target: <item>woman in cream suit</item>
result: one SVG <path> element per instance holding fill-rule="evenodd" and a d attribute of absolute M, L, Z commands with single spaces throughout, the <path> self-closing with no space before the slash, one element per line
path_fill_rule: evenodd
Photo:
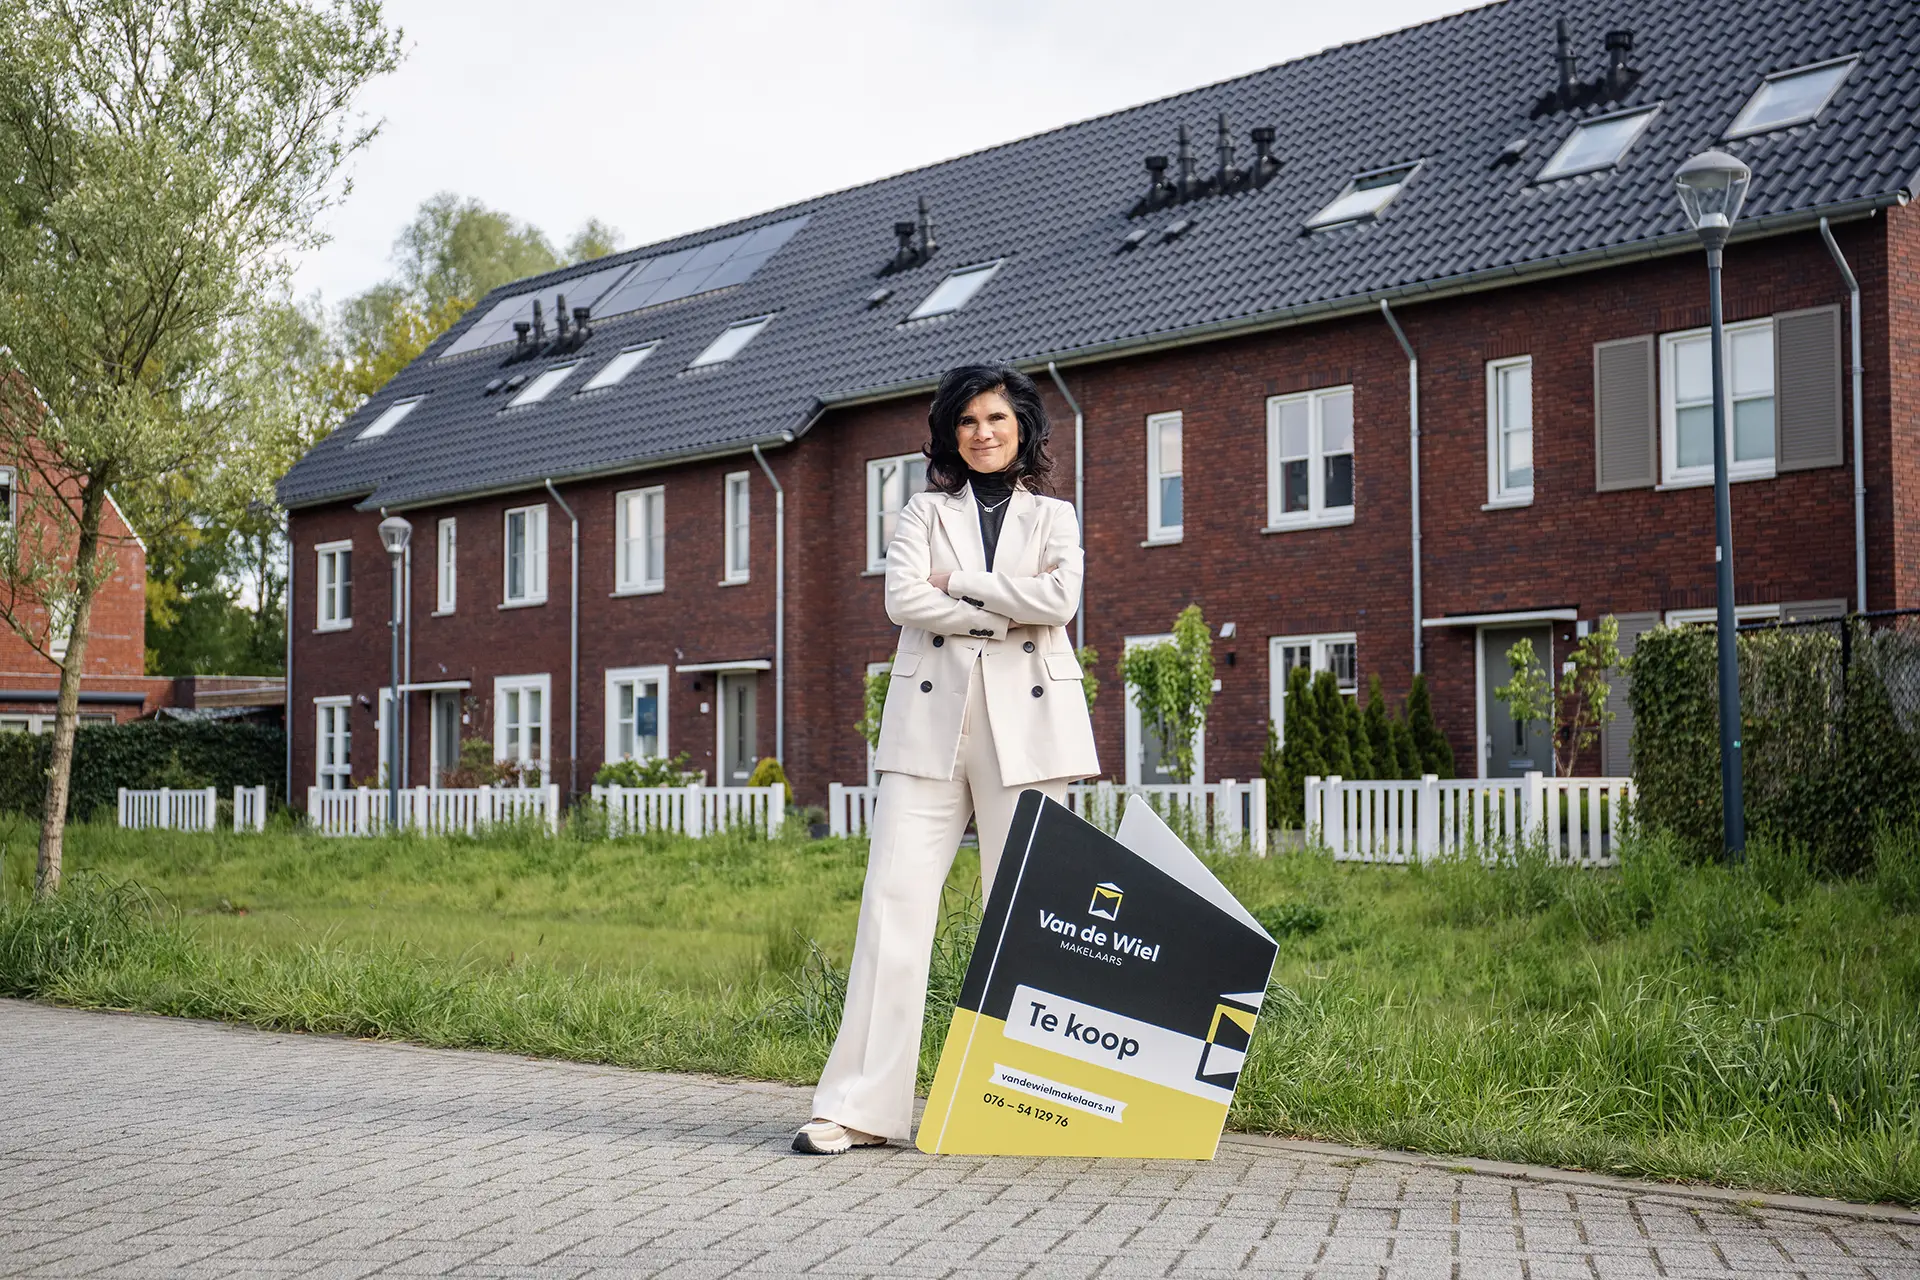
<path fill-rule="evenodd" d="M 909 1137 L 930 955 L 944 882 L 970 817 L 978 828 L 983 894 L 990 891 L 1018 795 L 1029 787 L 1063 801 L 1067 783 L 1099 772 L 1080 668 L 1064 628 L 1078 609 L 1083 566 L 1078 524 L 1072 504 L 1034 493 L 1049 481 L 1048 422 L 1033 381 L 1011 367 L 963 366 L 945 375 L 929 413 L 928 490 L 909 499 L 887 550 L 887 614 L 902 630 L 891 673 L 875 763 L 881 779 L 842 1026 L 814 1098 L 814 1119 L 795 1135 L 795 1150 L 826 1155 Z"/>

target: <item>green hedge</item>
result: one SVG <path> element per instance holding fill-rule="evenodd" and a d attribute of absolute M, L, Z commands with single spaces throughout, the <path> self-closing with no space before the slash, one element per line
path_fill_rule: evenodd
<path fill-rule="evenodd" d="M 228 796 L 235 785 L 267 785 L 271 805 L 283 804 L 286 738 L 280 727 L 224 722 L 143 721 L 113 726 L 82 726 L 77 732 L 68 812 L 74 818 L 87 818 L 104 807 L 110 813 L 116 808 L 118 788 L 149 789 L 163 786 L 181 788 L 213 786 Z M 51 735 L 0 734 L 0 810 L 40 814 Z"/>
<path fill-rule="evenodd" d="M 1875 827 L 1884 822 L 1902 824 L 1920 817 L 1920 717 L 1915 714 L 1914 672 L 1920 668 L 1920 634 L 1837 623 L 1831 628 L 1761 630 L 1739 636 L 1744 804 L 1749 828 L 1804 846 L 1828 872 L 1851 873 L 1866 865 Z M 1632 759 L 1640 820 L 1678 835 L 1700 857 L 1715 856 L 1722 843 L 1715 632 L 1707 628 L 1659 628 L 1641 637 L 1631 661 Z M 1842 682 L 1840 625 L 1855 626 L 1850 665 Z"/>

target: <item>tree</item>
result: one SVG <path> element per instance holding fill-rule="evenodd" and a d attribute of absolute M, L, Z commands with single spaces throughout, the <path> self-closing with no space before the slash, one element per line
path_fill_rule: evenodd
<path fill-rule="evenodd" d="M 1188 605 L 1175 620 L 1173 641 L 1136 646 L 1124 653 L 1118 674 L 1132 691 L 1141 716 L 1142 727 L 1162 744 L 1163 759 L 1176 782 L 1191 782 L 1194 768 L 1194 743 L 1211 702 L 1214 666 L 1211 654 L 1212 637 L 1197 603 Z"/>
<path fill-rule="evenodd" d="M 346 189 L 333 181 L 344 160 L 374 133 L 348 117 L 354 97 L 370 79 L 398 65 L 399 35 L 386 29 L 373 0 L 102 0 L 84 7 L 0 0 L 0 168 L 11 180 L 0 184 L 0 329 L 11 349 L 0 385 L 0 447 L 30 470 L 36 513 L 59 546 L 24 555 L 17 536 L 0 545 L 0 612 L 29 643 L 52 656 L 48 616 L 67 634 L 47 777 L 35 890 L 48 895 L 58 888 L 79 692 L 95 595 L 112 563 L 103 530 L 109 492 L 192 470 L 236 451 L 258 406 L 226 385 L 232 347 L 250 311 L 288 271 L 290 254 L 318 243 L 318 218 Z"/>
<path fill-rule="evenodd" d="M 1391 722 L 1394 753 L 1398 769 L 1397 776 L 1401 778 L 1419 778 L 1423 772 L 1423 766 L 1410 728 L 1405 718 L 1394 718 Z"/>
<path fill-rule="evenodd" d="M 1284 814 L 1290 822 L 1297 825 L 1304 822 L 1304 782 L 1308 776 L 1324 776 L 1333 772 L 1327 765 L 1314 706 L 1310 671 L 1305 667 L 1294 667 L 1288 673 L 1285 701 L 1284 741 L 1279 750 L 1280 786 L 1285 802 Z"/>
<path fill-rule="evenodd" d="M 568 263 L 577 263 L 589 261 L 620 251 L 623 236 L 617 229 L 595 218 L 590 218 L 567 242 L 565 253 Z"/>
<path fill-rule="evenodd" d="M 1611 688 L 1605 676 L 1619 661 L 1617 620 L 1609 614 L 1576 643 L 1562 680 L 1557 684 L 1537 660 L 1530 637 L 1522 637 L 1506 652 L 1512 674 L 1508 683 L 1495 689 L 1495 696 L 1506 702 L 1515 721 L 1545 720 L 1557 776 L 1573 776 L 1581 752 L 1597 742 L 1601 728 L 1615 717 L 1606 704 Z"/>
<path fill-rule="evenodd" d="M 1333 672 L 1323 670 L 1313 676 L 1310 701 L 1327 773 L 1345 778 L 1354 778 L 1354 768 L 1343 697 Z"/>
<path fill-rule="evenodd" d="M 1369 676 L 1369 689 L 1363 719 L 1374 777 L 1384 779 L 1405 777 L 1394 738 L 1393 725 L 1383 694 L 1379 678 L 1377 674 Z"/>
<path fill-rule="evenodd" d="M 1340 695 L 1339 701 L 1348 741 L 1349 754 L 1356 781 L 1391 776 L 1391 769 L 1381 773 L 1376 768 L 1362 712 L 1357 698 Z"/>
<path fill-rule="evenodd" d="M 1407 697 L 1406 720 L 1421 774 L 1433 774 L 1442 779 L 1452 779 L 1455 775 L 1455 765 L 1451 746 L 1438 727 L 1433 714 L 1430 692 L 1424 674 L 1415 674 Z"/>

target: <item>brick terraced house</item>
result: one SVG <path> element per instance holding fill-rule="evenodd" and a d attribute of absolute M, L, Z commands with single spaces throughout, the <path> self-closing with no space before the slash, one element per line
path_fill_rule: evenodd
<path fill-rule="evenodd" d="M 1675 168 L 1709 146 L 1737 153 L 1756 175 L 1726 257 L 1735 569 L 1743 618 L 1920 604 L 1920 212 L 1906 207 L 1920 166 L 1920 8 L 1882 0 L 1511 0 L 494 291 L 284 477 L 294 555 L 290 791 L 375 777 L 388 678 L 389 566 L 375 527 L 385 513 L 411 520 L 402 705 L 408 784 L 432 783 L 469 737 L 581 788 L 606 758 L 686 751 L 712 781 L 740 782 L 759 755 L 780 754 L 804 800 L 868 773 L 858 719 L 864 674 L 893 650 L 879 575 L 894 513 L 918 485 L 928 391 L 951 364 L 999 358 L 1033 371 L 1051 398 L 1059 493 L 1081 502 L 1088 562 L 1080 634 L 1102 654 L 1095 732 L 1110 777 L 1152 781 L 1158 762 L 1111 673 L 1126 643 L 1162 634 L 1190 600 L 1217 626 L 1218 690 L 1203 739 L 1205 777 L 1251 776 L 1292 664 L 1333 670 L 1349 690 L 1375 673 L 1395 696 L 1423 669 L 1463 772 L 1505 776 L 1547 759 L 1492 695 L 1516 636 L 1559 654 L 1595 618 L 1615 614 L 1624 638 L 1712 609 L 1713 561 L 1705 260 L 1672 195 Z M 1631 729 L 1619 687 L 1601 767 L 1624 772 Z"/>

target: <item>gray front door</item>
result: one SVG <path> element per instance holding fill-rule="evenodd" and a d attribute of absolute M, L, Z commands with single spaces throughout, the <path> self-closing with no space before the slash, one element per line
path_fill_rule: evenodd
<path fill-rule="evenodd" d="M 719 678 L 719 696 L 721 715 L 721 785 L 746 786 L 757 762 L 757 674 L 752 672 L 722 674 Z"/>
<path fill-rule="evenodd" d="M 1521 638 L 1531 638 L 1536 661 L 1551 676 L 1555 671 L 1551 626 L 1543 625 L 1520 627 L 1489 627 L 1481 630 L 1483 661 L 1483 699 L 1486 739 L 1483 745 L 1486 776 L 1491 778 L 1518 777 L 1534 770 L 1550 775 L 1554 772 L 1548 724 L 1540 718 L 1516 723 L 1508 705 L 1494 691 L 1510 682 L 1512 671 L 1508 658 L 1508 649 Z"/>

